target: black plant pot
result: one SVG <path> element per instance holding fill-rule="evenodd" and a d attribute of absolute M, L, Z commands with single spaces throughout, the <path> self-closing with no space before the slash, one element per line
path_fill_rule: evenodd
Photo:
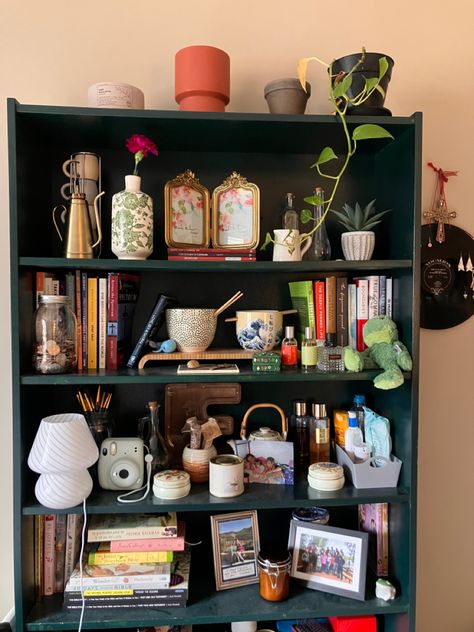
<path fill-rule="evenodd" d="M 379 75 L 379 58 L 386 57 L 389 67 L 380 84 L 386 94 L 388 86 L 390 81 L 394 60 L 389 56 L 379 53 L 366 52 L 363 62 L 352 75 L 352 84 L 347 93 L 349 97 L 353 98 L 363 90 L 366 78 L 377 78 Z M 384 107 L 385 98 L 379 91 L 375 90 L 369 98 L 362 105 L 348 108 L 347 113 L 361 115 L 391 115 L 391 111 Z M 332 70 L 334 75 L 342 71 L 348 73 L 356 64 L 363 53 L 357 53 L 345 56 L 333 62 Z"/>

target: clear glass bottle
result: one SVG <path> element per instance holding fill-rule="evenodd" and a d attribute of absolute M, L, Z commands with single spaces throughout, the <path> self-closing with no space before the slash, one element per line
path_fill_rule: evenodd
<path fill-rule="evenodd" d="M 324 211 L 324 203 L 319 205 L 313 205 L 313 226 L 319 226 L 312 235 L 312 241 L 311 245 L 305 254 L 304 259 L 310 261 L 329 260 L 331 257 L 331 248 L 325 224 L 325 220 L 321 221 Z M 324 201 L 324 190 L 320 187 L 314 188 L 314 194 L 319 195 Z"/>
<path fill-rule="evenodd" d="M 285 337 L 282 342 L 281 347 L 281 360 L 282 366 L 289 368 L 293 367 L 297 367 L 298 363 L 298 344 L 296 339 L 294 336 L 294 326 L 285 326 Z"/>
<path fill-rule="evenodd" d="M 70 307 L 70 300 L 69 296 L 51 295 L 39 295 L 39 305 L 34 317 L 33 350 L 33 368 L 38 372 L 45 374 L 56 374 L 69 372 L 77 370 L 77 324 L 75 315 Z"/>
<path fill-rule="evenodd" d="M 152 466 L 152 476 L 158 472 L 167 469 L 170 465 L 170 453 L 161 434 L 159 427 L 159 404 L 155 401 L 151 401 L 146 404 L 149 411 L 150 421 L 150 430 L 148 444 L 151 456 L 153 457 Z"/>
<path fill-rule="evenodd" d="M 310 418 L 307 414 L 307 403 L 303 400 L 296 400 L 293 405 L 293 413 L 290 419 L 290 429 L 294 444 L 294 457 L 296 469 L 303 471 L 309 466 L 309 420 Z"/>
<path fill-rule="evenodd" d="M 353 399 L 353 404 L 350 410 L 355 412 L 358 426 L 361 430 L 364 437 L 365 437 L 365 423 L 364 425 L 365 414 L 364 407 L 366 403 L 364 395 L 356 394 Z"/>
<path fill-rule="evenodd" d="M 311 327 L 305 327 L 305 339 L 302 343 L 301 350 L 301 368 L 303 372 L 312 372 L 317 370 L 318 350 L 317 342 L 313 335 L 313 331 Z"/>
<path fill-rule="evenodd" d="M 343 346 L 325 346 L 318 348 L 318 361 L 317 368 L 324 372 L 344 372 L 345 368 L 344 365 L 343 350 Z"/>
<path fill-rule="evenodd" d="M 309 420 L 309 438 L 310 464 L 321 462 L 326 462 L 330 461 L 330 421 L 327 415 L 326 404 L 312 403 L 312 414 Z"/>
<path fill-rule="evenodd" d="M 290 230 L 299 230 L 299 220 L 298 213 L 295 209 L 293 205 L 294 199 L 294 195 L 291 193 L 286 193 L 286 201 L 283 213 L 282 222 L 282 228 Z"/>

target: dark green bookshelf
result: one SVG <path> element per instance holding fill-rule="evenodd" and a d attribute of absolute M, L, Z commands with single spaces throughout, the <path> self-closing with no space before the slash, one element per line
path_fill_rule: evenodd
<path fill-rule="evenodd" d="M 341 126 L 333 116 L 141 111 L 26 105 L 8 100 L 12 314 L 15 611 L 17 631 L 75 630 L 80 612 L 63 610 L 60 594 L 36 603 L 34 588 L 34 515 L 51 512 L 38 504 L 34 496 L 35 477 L 25 462 L 42 416 L 76 409 L 75 395 L 77 386 L 111 385 L 114 389 L 114 412 L 121 428 L 131 434 L 147 400 L 163 401 L 165 384 L 193 382 L 239 382 L 242 387 L 242 403 L 228 408 L 236 422 L 235 437 L 244 411 L 255 402 L 273 401 L 289 412 L 292 398 L 327 402 L 329 409 L 349 405 L 355 393 L 366 393 L 369 405 L 392 421 L 393 452 L 404 462 L 397 488 L 357 490 L 348 484 L 338 493 L 316 492 L 302 479 L 293 487 L 252 485 L 237 499 L 212 498 L 206 485 L 194 485 L 189 497 L 168 503 L 151 497 L 135 505 L 118 505 L 115 493 L 95 489 L 87 501 L 88 513 L 179 511 L 195 539 L 205 540 L 205 552 L 193 551 L 189 607 L 164 611 L 144 609 L 86 611 L 83 629 L 127 629 L 169 623 L 194 623 L 198 632 L 224 629 L 224 624 L 240 620 L 270 621 L 317 616 L 376 614 L 383 632 L 415 631 L 416 560 L 416 470 L 417 466 L 419 225 L 421 189 L 421 114 L 405 117 L 350 117 L 349 127 L 368 122 L 384 125 L 395 138 L 362 142 L 342 183 L 333 207 L 377 198 L 377 207 L 393 209 L 376 229 L 376 247 L 372 261 L 348 262 L 341 259 L 340 228 L 332 216 L 326 222 L 335 260 L 320 262 L 272 263 L 271 250 L 259 251 L 257 262 L 217 262 L 167 261 L 163 232 L 163 189 L 166 181 L 191 168 L 210 191 L 235 169 L 261 187 L 261 235 L 275 228 L 286 191 L 294 192 L 298 203 L 320 182 L 310 168 L 319 149 L 330 144 L 336 152 L 345 145 Z M 37 375 L 32 373 L 30 352 L 35 272 L 40 270 L 69 271 L 80 269 L 100 273 L 120 271 L 139 272 L 142 285 L 135 315 L 134 334 L 140 332 L 158 292 L 176 295 L 185 306 L 217 307 L 239 288 L 245 296 L 234 309 L 290 309 L 288 282 L 334 275 L 353 277 L 382 273 L 394 278 L 393 316 L 414 360 L 413 372 L 405 374 L 405 385 L 394 391 L 377 391 L 371 383 L 377 372 L 328 374 L 291 371 L 272 374 L 253 374 L 248 363 L 241 363 L 239 375 L 178 376 L 174 364 L 155 362 L 143 370 L 95 371 L 62 375 Z M 292 508 L 317 505 L 329 507 L 332 525 L 356 529 L 358 503 L 389 502 L 390 571 L 399 591 L 396 600 L 386 603 L 373 597 L 374 578 L 368 578 L 366 601 L 353 600 L 306 589 L 293 582 L 289 601 L 271 604 L 259 598 L 257 585 L 215 592 L 208 517 L 214 513 L 258 509 L 262 547 L 274 536 L 284 544 Z M 102 156 L 104 242 L 100 260 L 65 260 L 51 220 L 51 207 L 62 202 L 58 191 L 64 180 L 60 165 L 72 152 L 90 150 Z M 123 142 L 133 133 L 145 133 L 157 142 L 161 155 L 141 165 L 143 188 L 155 200 L 155 253 L 146 261 L 118 261 L 110 252 L 110 196 L 123 188 L 123 179 L 132 166 Z M 222 322 L 233 310 L 220 316 L 214 347 L 236 346 L 235 325 Z M 80 507 L 58 513 L 81 512 Z M 276 425 L 273 417 L 264 425 Z"/>

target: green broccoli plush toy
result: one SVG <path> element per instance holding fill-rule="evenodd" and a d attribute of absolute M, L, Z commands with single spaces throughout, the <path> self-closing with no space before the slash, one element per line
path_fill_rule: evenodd
<path fill-rule="evenodd" d="M 382 368 L 383 372 L 377 375 L 374 380 L 375 387 L 385 390 L 397 388 L 403 384 L 404 380 L 402 371 L 410 371 L 412 367 L 412 362 L 409 352 L 403 343 L 399 341 L 397 327 L 391 318 L 387 316 L 378 316 L 368 320 L 363 329 L 363 339 L 368 348 L 364 352 L 359 352 L 350 347 L 344 347 L 344 361 L 346 369 L 354 372 L 358 372 L 364 369 Z"/>

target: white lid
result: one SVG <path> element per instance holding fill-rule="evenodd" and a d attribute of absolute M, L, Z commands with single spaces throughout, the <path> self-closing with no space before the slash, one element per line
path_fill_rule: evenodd
<path fill-rule="evenodd" d="M 318 479 L 331 480 L 339 479 L 344 476 L 344 472 L 342 466 L 335 463 L 329 462 L 321 462 L 310 465 L 308 471 L 308 478 Z"/>
<path fill-rule="evenodd" d="M 173 488 L 180 488 L 186 486 L 190 484 L 190 477 L 188 473 L 181 470 L 172 469 L 170 470 L 165 470 L 156 474 L 155 473 L 153 485 L 157 487 L 164 487 L 168 489 Z"/>

